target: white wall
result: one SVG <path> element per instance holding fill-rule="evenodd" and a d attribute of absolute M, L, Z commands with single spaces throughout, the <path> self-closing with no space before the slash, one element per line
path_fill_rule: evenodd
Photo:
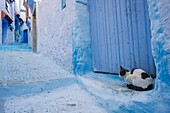
<path fill-rule="evenodd" d="M 14 8 L 16 12 L 20 15 L 20 11 L 19 7 L 20 9 L 19 5 L 19 1 L 17 0 L 18 1 L 14 2 Z"/>
<path fill-rule="evenodd" d="M 37 48 L 38 52 L 43 54 L 54 60 L 57 64 L 63 67 L 67 70 L 76 74 L 82 75 L 91 70 L 91 59 L 90 36 L 89 21 L 89 17 L 87 5 L 87 0 L 79 0 L 77 3 L 77 0 L 66 0 L 66 7 L 62 10 L 61 4 L 63 0 L 47 0 L 49 1 L 44 0 L 37 4 L 36 10 L 37 12 Z"/>
<path fill-rule="evenodd" d="M 5 0 L 0 0 L 0 10 L 5 10 Z"/>
<path fill-rule="evenodd" d="M 72 62 L 72 39 L 73 25 L 75 14 L 75 4 L 74 0 L 67 0 L 66 7 L 65 9 L 61 10 L 61 0 L 45 0 L 38 3 L 37 4 L 37 18 L 37 52 L 41 53 L 46 56 L 47 56 L 51 59 L 52 59 L 59 65 L 72 72 L 73 67 Z"/>

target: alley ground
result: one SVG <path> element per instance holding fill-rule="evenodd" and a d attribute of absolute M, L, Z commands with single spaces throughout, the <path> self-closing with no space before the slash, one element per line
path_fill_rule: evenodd
<path fill-rule="evenodd" d="M 0 48 L 0 113 L 52 113 L 117 113 L 166 113 L 170 112 L 169 102 L 170 98 L 169 93 L 169 86 L 161 86 L 165 88 L 163 93 L 159 94 L 159 91 L 151 90 L 153 91 L 141 92 L 133 91 L 126 88 L 123 80 L 116 75 L 96 74 L 91 72 L 86 75 L 82 76 L 76 76 L 66 71 L 47 58 L 46 58 L 39 54 L 32 53 L 30 48 L 26 45 L 14 45 L 16 44 L 8 46 L 2 45 Z"/>

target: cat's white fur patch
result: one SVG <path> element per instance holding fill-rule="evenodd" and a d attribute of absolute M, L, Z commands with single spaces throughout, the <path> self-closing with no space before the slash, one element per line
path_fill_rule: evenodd
<path fill-rule="evenodd" d="M 154 79 L 151 77 L 144 79 L 142 79 L 141 75 L 144 71 L 144 73 L 146 72 L 141 69 L 135 69 L 133 72 L 133 74 L 129 74 L 132 72 L 126 72 L 126 75 L 124 77 L 125 81 L 127 84 L 131 84 L 138 87 L 146 88 L 149 86 L 147 85 L 154 84 Z"/>

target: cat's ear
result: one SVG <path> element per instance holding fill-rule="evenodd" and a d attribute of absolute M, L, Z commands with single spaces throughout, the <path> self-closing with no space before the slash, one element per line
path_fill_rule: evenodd
<path fill-rule="evenodd" d="M 126 69 L 127 73 L 128 72 L 130 71 Z"/>
<path fill-rule="evenodd" d="M 120 70 L 124 69 L 122 68 L 124 67 L 120 66 Z"/>

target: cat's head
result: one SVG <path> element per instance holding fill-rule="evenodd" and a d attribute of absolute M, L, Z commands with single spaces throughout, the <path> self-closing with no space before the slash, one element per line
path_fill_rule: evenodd
<path fill-rule="evenodd" d="M 121 66 L 120 67 L 119 77 L 124 78 L 125 78 L 129 71 L 129 70 L 126 69 Z"/>

